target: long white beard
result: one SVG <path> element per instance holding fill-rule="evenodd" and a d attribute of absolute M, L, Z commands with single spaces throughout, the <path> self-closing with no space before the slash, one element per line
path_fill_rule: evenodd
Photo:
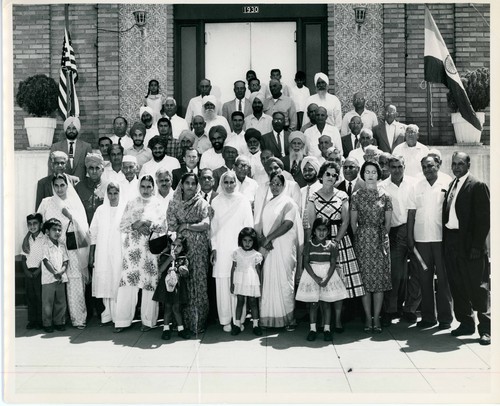
<path fill-rule="evenodd" d="M 203 114 L 205 121 L 212 121 L 216 119 L 217 115 L 215 111 L 205 111 Z"/>
<path fill-rule="evenodd" d="M 292 164 L 294 160 L 298 162 L 302 161 L 302 160 L 304 156 L 304 151 L 302 150 L 298 152 L 293 151 L 295 150 L 290 149 L 289 153 L 290 161 Z"/>

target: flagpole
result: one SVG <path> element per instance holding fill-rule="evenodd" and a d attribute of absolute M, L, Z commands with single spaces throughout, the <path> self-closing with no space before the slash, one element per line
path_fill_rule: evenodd
<path fill-rule="evenodd" d="M 426 82 L 427 96 L 427 144 L 429 147 L 431 138 L 432 118 L 432 101 L 431 84 L 430 82 Z"/>
<path fill-rule="evenodd" d="M 67 105 L 66 112 L 67 110 L 66 118 L 67 118 L 71 115 L 72 103 L 72 87 L 70 83 L 71 76 L 70 69 L 66 68 L 63 69 L 65 70 L 66 82 Z M 65 36 L 69 31 L 69 4 L 65 4 Z"/>

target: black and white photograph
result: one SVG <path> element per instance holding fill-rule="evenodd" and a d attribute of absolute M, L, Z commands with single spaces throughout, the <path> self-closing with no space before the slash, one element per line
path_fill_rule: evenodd
<path fill-rule="evenodd" d="M 495 100 L 490 88 L 499 5 L 493 2 L 260 2 L 112 2 L 7 0 L 2 2 L 3 162 L 3 401 L 9 403 L 227 404 L 408 403 L 496 404 L 500 402 L 498 355 L 491 293 L 498 284 L 494 274 L 495 213 L 490 214 L 491 198 L 498 195 L 489 168 Z"/>

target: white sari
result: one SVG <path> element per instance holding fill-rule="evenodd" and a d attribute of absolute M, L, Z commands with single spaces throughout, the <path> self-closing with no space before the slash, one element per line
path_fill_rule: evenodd
<path fill-rule="evenodd" d="M 264 236 L 268 236 L 286 220 L 294 222 L 292 228 L 282 235 L 272 241 L 273 249 L 268 252 L 263 265 L 263 279 L 260 324 L 266 327 L 283 327 L 294 323 L 294 283 L 298 252 L 301 252 L 300 247 L 303 243 L 303 232 L 299 209 L 294 200 L 282 193 L 271 199 L 262 210 L 262 229 Z"/>

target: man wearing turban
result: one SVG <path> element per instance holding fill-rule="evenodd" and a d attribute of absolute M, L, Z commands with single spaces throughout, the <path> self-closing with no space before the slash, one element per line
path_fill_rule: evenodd
<path fill-rule="evenodd" d="M 232 131 L 227 120 L 224 116 L 218 114 L 216 110 L 217 102 L 215 96 L 210 95 L 203 97 L 202 102 L 203 112 L 203 116 L 206 122 L 205 132 L 209 133 L 211 128 L 215 126 L 223 126 L 228 134 Z"/>
<path fill-rule="evenodd" d="M 146 132 L 144 141 L 144 145 L 148 146 L 149 140 L 158 134 L 158 129 L 156 123 L 154 119 L 154 112 L 152 108 L 148 106 L 140 106 L 139 116 L 140 120 L 146 128 Z"/>
<path fill-rule="evenodd" d="M 55 143 L 50 147 L 50 152 L 61 151 L 68 155 L 68 160 L 64 172 L 65 173 L 76 176 L 80 179 L 80 181 L 84 179 L 86 174 L 85 162 L 85 158 L 88 153 L 92 153 L 92 148 L 90 144 L 77 138 L 81 128 L 80 120 L 76 117 L 69 117 L 64 122 L 63 127 L 65 134 L 65 139 Z M 48 174 L 53 176 L 52 163 L 49 158 L 48 167 L 49 167 Z"/>
<path fill-rule="evenodd" d="M 309 97 L 306 101 L 306 105 L 308 106 L 312 103 L 325 108 L 327 111 L 327 124 L 334 126 L 340 131 L 342 123 L 342 110 L 340 100 L 335 95 L 328 93 L 329 79 L 327 75 L 321 72 L 315 74 L 314 78 L 314 82 L 316 89 L 316 94 Z M 309 117 L 304 117 L 304 124 L 309 123 Z"/>
<path fill-rule="evenodd" d="M 245 116 L 244 125 L 245 130 L 252 128 L 256 129 L 262 134 L 268 133 L 272 131 L 272 117 L 268 115 L 263 112 L 264 108 L 265 97 L 264 93 L 258 92 L 253 92 L 249 97 L 249 102 L 252 108 L 253 113 L 246 117 Z"/>
<path fill-rule="evenodd" d="M 186 109 L 185 119 L 187 123 L 191 123 L 194 116 L 199 115 L 203 115 L 203 98 L 210 95 L 212 88 L 210 80 L 206 79 L 202 79 L 199 83 L 198 87 L 199 95 L 194 97 L 190 100 Z M 219 116 L 222 112 L 220 104 L 217 99 L 214 104 L 215 104 L 215 111 Z"/>

